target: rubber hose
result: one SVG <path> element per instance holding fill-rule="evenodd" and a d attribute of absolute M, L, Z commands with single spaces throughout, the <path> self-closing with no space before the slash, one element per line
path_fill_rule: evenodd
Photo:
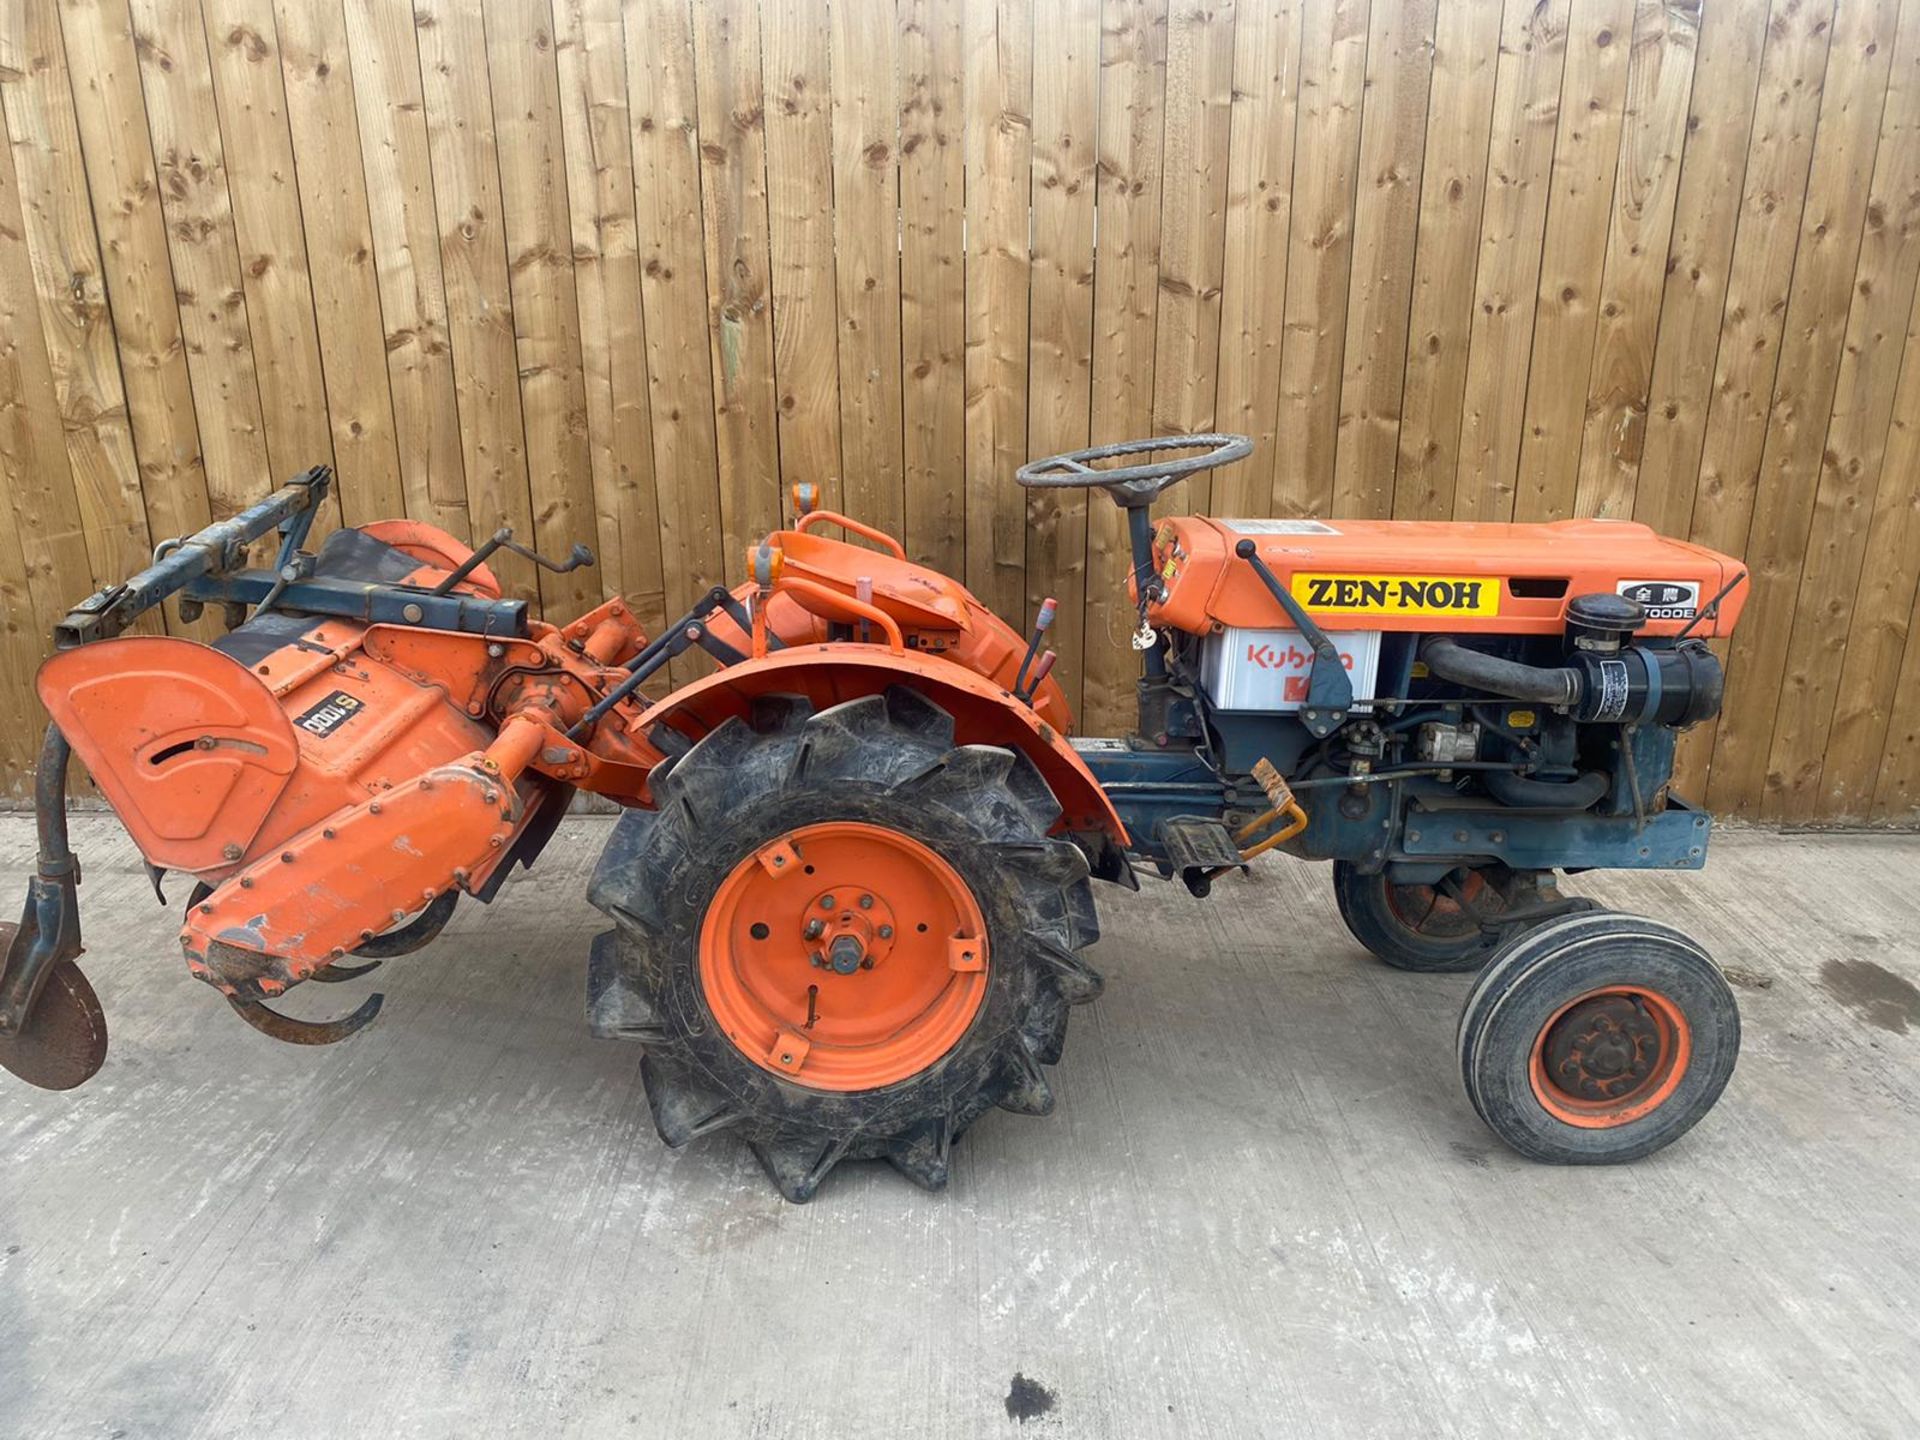
<path fill-rule="evenodd" d="M 1487 771 L 1480 777 L 1489 793 L 1503 804 L 1514 808 L 1584 810 L 1595 804 L 1610 788 L 1610 779 L 1605 773 L 1594 771 L 1584 772 L 1572 781 L 1549 781 L 1526 777 L 1510 771 Z"/>
<path fill-rule="evenodd" d="M 1502 697 L 1551 705 L 1569 705 L 1578 702 L 1582 687 L 1580 675 L 1570 668 L 1533 666 L 1474 651 L 1444 637 L 1432 637 L 1421 647 L 1421 657 L 1432 674 L 1460 685 Z"/>

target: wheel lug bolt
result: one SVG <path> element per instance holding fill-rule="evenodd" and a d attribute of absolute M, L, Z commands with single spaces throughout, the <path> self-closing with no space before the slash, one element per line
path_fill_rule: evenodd
<path fill-rule="evenodd" d="M 816 939 L 823 933 L 825 926 L 824 921 L 814 917 L 808 921 L 803 930 L 803 938 L 810 940 Z"/>
<path fill-rule="evenodd" d="M 836 904 L 835 896 L 830 895 L 823 896 L 819 903 L 821 909 L 830 910 L 834 908 Z"/>
<path fill-rule="evenodd" d="M 859 903 L 862 909 L 871 909 L 874 903 L 874 897 L 870 894 L 863 894 L 860 899 Z"/>
<path fill-rule="evenodd" d="M 878 938 L 885 940 L 891 939 L 893 935 L 893 926 L 883 924 L 879 926 L 877 932 Z"/>

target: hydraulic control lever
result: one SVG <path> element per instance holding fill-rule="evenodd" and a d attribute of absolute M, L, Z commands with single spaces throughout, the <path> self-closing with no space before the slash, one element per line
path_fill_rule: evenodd
<path fill-rule="evenodd" d="M 1335 645 L 1259 557 L 1256 544 L 1252 539 L 1241 539 L 1235 546 L 1235 555 L 1247 562 L 1313 650 L 1307 697 L 1299 717 L 1314 737 L 1323 738 L 1339 727 L 1353 703 L 1352 683 Z"/>
<path fill-rule="evenodd" d="M 1013 693 L 1024 702 L 1029 701 L 1050 668 L 1050 662 L 1030 675 L 1047 632 L 1053 624 L 1057 611 L 1057 600 L 1049 595 L 1041 604 L 1029 642 L 1016 676 Z"/>
<path fill-rule="evenodd" d="M 429 592 L 435 595 L 448 594 L 496 551 L 504 549 L 523 558 L 552 573 L 563 574 L 595 563 L 594 553 L 588 546 L 575 542 L 564 561 L 555 561 L 513 541 L 511 528 L 500 528 Z"/>

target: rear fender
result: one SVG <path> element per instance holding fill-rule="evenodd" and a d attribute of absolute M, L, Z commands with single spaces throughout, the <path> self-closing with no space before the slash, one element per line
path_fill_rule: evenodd
<path fill-rule="evenodd" d="M 748 716 L 757 697 L 782 694 L 804 696 L 817 710 L 903 684 L 925 695 L 954 716 L 958 743 L 1006 746 L 1027 756 L 1046 779 L 1063 813 L 1055 830 L 1102 834 L 1125 847 L 1128 831 L 1101 786 L 1061 732 L 989 680 L 950 660 L 889 652 L 876 646 L 844 643 L 796 644 L 734 665 L 677 690 L 645 711 L 633 723 L 635 738 L 644 738 L 662 724 L 695 741 L 730 718 Z"/>

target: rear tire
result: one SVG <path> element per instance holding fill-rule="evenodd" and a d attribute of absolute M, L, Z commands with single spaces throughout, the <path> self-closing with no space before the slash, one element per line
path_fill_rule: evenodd
<path fill-rule="evenodd" d="M 670 1147 L 725 1130 L 746 1139 L 785 1198 L 804 1203 L 841 1159 L 884 1158 L 929 1190 L 946 1184 L 951 1142 L 991 1108 L 1045 1115 L 1054 1101 L 1042 1068 L 1061 1058 L 1069 1006 L 1095 998 L 1102 980 L 1078 954 L 1098 937 L 1087 860 L 1072 842 L 1047 836 L 1059 810 L 1039 772 L 1021 754 L 993 746 L 955 746 L 952 717 L 917 692 L 899 686 L 816 713 L 791 696 L 760 700 L 750 721 L 730 719 L 653 777 L 656 809 L 625 814 L 598 864 L 588 897 L 616 923 L 594 943 L 588 1006 L 596 1034 L 638 1038 L 647 1048 L 641 1071 L 658 1132 Z M 847 946 L 844 971 L 826 959 L 836 940 Z M 971 953 L 976 928 L 985 954 Z"/>
<path fill-rule="evenodd" d="M 1698 944 L 1670 926 L 1636 916 L 1600 911 L 1573 915 L 1520 936 L 1506 945 L 1477 981 L 1462 1013 L 1456 1045 L 1467 1094 L 1477 1113 L 1504 1142 L 1526 1157 L 1551 1164 L 1610 1164 L 1632 1161 L 1664 1148 L 1692 1128 L 1718 1100 L 1733 1071 L 1741 1039 L 1736 999 L 1718 968 Z"/>
<path fill-rule="evenodd" d="M 1350 861 L 1336 860 L 1332 870 L 1337 909 L 1351 934 L 1375 956 L 1394 968 L 1430 974 L 1478 970 L 1498 950 L 1502 937 L 1484 932 L 1475 916 L 1436 886 L 1393 884 L 1384 872 L 1364 873 Z M 1503 893 L 1485 871 L 1466 869 L 1457 873 L 1472 900 L 1493 912 L 1506 908 Z"/>

